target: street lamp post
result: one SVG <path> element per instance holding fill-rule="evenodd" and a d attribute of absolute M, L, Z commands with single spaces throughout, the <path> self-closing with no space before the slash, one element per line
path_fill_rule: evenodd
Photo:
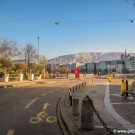
<path fill-rule="evenodd" d="M 108 68 L 108 76 L 110 71 L 109 67 L 109 61 L 107 66 Z"/>
<path fill-rule="evenodd" d="M 71 63 L 69 63 L 70 65 L 70 75 L 71 73 Z"/>
<path fill-rule="evenodd" d="M 39 36 L 38 38 L 38 65 L 39 63 Z"/>

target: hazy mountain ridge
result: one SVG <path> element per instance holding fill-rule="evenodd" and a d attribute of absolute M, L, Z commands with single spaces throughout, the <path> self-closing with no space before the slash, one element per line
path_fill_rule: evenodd
<path fill-rule="evenodd" d="M 111 60 L 115 60 L 120 59 L 121 54 L 123 53 L 121 52 L 111 52 L 107 53 L 97 52 L 89 52 L 85 53 L 80 53 L 65 55 L 60 56 L 49 60 L 49 63 L 82 63 L 91 62 L 100 61 L 98 60 L 102 61 Z M 132 56 L 135 56 L 135 53 L 128 53 Z"/>

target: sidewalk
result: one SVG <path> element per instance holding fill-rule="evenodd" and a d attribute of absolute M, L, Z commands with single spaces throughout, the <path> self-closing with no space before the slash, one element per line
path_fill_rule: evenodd
<path fill-rule="evenodd" d="M 81 101 L 87 94 L 93 101 L 93 103 L 95 107 L 102 119 L 111 130 L 111 131 L 124 130 L 125 130 L 125 128 L 115 120 L 109 112 L 108 112 L 106 107 L 104 103 L 104 99 L 106 90 L 106 86 L 101 83 L 102 84 L 94 85 L 89 85 L 82 88 L 74 92 L 73 97 L 79 97 L 80 106 L 79 106 L 81 110 Z M 94 130 L 85 130 L 81 129 L 81 124 L 80 117 L 82 116 L 73 116 L 72 112 L 72 108 L 70 105 L 69 97 L 67 93 L 60 101 L 59 106 L 59 108 L 61 116 L 61 118 L 67 130 L 70 135 L 109 135 L 110 133 L 106 131 L 106 130 L 100 122 L 94 112 Z M 129 133 L 118 133 L 117 131 L 116 135 L 123 135 L 121 134 L 127 135 Z"/>
<path fill-rule="evenodd" d="M 44 79 L 29 81 L 30 80 L 16 81 L 4 82 L 0 82 L 0 88 L 15 87 L 23 86 L 27 86 L 35 84 L 50 84 L 56 82 L 56 79 L 58 81 L 59 80 L 60 81 L 64 79 L 62 78 L 56 78 L 52 79 Z M 64 78 L 67 79 L 73 79 L 76 80 L 74 78 Z"/>
<path fill-rule="evenodd" d="M 27 81 L 19 81 L 5 82 L 0 82 L 0 88 L 14 87 L 22 86 L 35 84 L 37 82 L 33 81 L 25 80 Z"/>

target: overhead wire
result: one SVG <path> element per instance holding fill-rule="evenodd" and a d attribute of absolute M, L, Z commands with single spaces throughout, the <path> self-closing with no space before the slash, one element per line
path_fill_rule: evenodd
<path fill-rule="evenodd" d="M 65 20 L 61 21 L 54 21 L 40 20 L 26 20 L 12 19 L 0 19 L 0 22 L 24 22 L 29 23 L 30 22 L 41 23 L 39 22 L 43 23 L 41 22 L 48 23 L 53 23 L 57 24 L 62 23 L 83 23 L 98 22 L 128 22 L 128 21 L 132 22 L 135 20 L 133 19 L 118 19 L 120 20 L 116 19 L 109 19 L 111 20 L 107 19 L 95 20 L 67 20 L 63 21 Z"/>

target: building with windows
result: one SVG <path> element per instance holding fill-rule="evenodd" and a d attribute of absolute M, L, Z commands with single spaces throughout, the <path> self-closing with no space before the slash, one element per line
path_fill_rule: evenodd
<path fill-rule="evenodd" d="M 86 65 L 86 73 L 94 73 L 95 69 L 96 71 L 95 67 L 96 69 L 96 65 L 93 61 L 92 63 L 88 63 L 84 64 Z"/>
<path fill-rule="evenodd" d="M 99 72 L 103 74 L 115 72 L 119 73 L 123 73 L 125 68 L 125 63 L 123 59 L 118 60 L 106 61 L 100 61 L 99 64 Z"/>
<path fill-rule="evenodd" d="M 107 71 L 107 66 L 108 62 L 106 61 L 99 61 L 99 72 L 105 74 Z"/>
<path fill-rule="evenodd" d="M 125 69 L 127 73 L 130 72 L 135 72 L 135 57 L 134 56 L 130 56 L 129 58 L 125 60 Z"/>
<path fill-rule="evenodd" d="M 115 73 L 113 72 L 118 73 L 126 73 L 135 72 L 135 58 L 134 56 L 130 56 L 129 53 L 128 55 L 125 49 L 125 53 L 122 53 L 120 59 L 116 60 L 106 61 L 93 62 L 89 63 L 71 63 L 63 64 L 60 66 L 67 67 L 70 69 L 71 73 L 74 73 L 75 72 L 75 68 L 79 68 L 81 73 L 92 73 L 96 74 L 100 72 L 102 74 Z"/>
<path fill-rule="evenodd" d="M 120 59 L 121 60 L 117 60 L 117 64 L 115 68 L 117 73 L 123 73 L 125 68 L 125 65 L 124 60 Z"/>

